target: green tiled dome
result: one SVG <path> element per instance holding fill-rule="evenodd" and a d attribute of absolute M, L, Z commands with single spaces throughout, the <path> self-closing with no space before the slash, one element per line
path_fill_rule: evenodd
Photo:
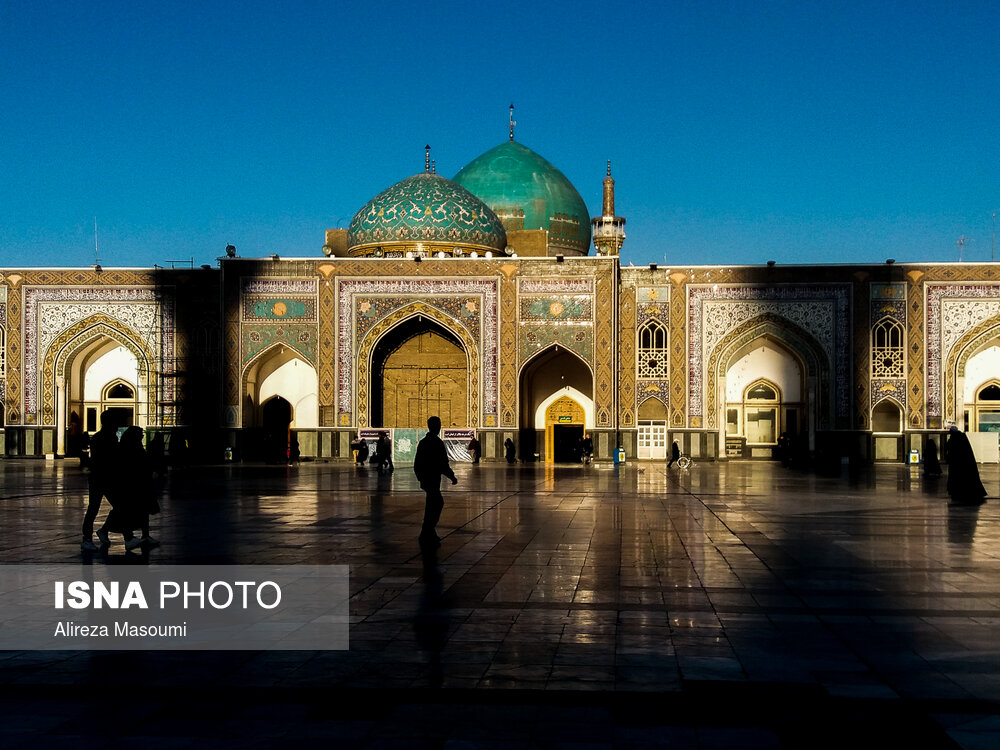
<path fill-rule="evenodd" d="M 474 194 L 484 202 L 499 216 L 507 230 L 528 229 L 548 229 L 550 254 L 562 251 L 587 255 L 590 248 L 591 224 L 588 210 L 581 196 L 567 178 L 554 166 L 532 150 L 514 141 L 509 141 L 489 150 L 466 166 L 455 176 L 454 181 Z"/>
<path fill-rule="evenodd" d="M 456 246 L 468 250 L 487 250 L 504 251 L 507 244 L 505 231 L 499 219 L 480 199 L 464 188 L 438 174 L 423 172 L 402 180 L 376 196 L 354 215 L 348 230 L 348 253 L 361 256 L 380 246 L 426 244 Z"/>

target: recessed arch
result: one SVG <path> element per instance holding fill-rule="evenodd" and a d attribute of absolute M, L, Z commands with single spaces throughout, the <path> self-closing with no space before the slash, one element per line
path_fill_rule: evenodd
<path fill-rule="evenodd" d="M 903 421 L 904 407 L 899 401 L 888 396 L 873 404 L 871 418 L 872 433 L 901 434 L 903 430 Z"/>
<path fill-rule="evenodd" d="M 422 429 L 430 416 L 438 416 L 445 427 L 466 427 L 469 423 L 469 356 L 458 337 L 450 330 L 433 319 L 418 316 L 407 318 L 385 332 L 372 349 L 370 371 L 369 424 L 373 427 Z"/>
<path fill-rule="evenodd" d="M 417 301 L 406 305 L 387 316 L 377 324 L 364 336 L 359 344 L 356 362 L 357 384 L 357 426 L 368 427 L 371 423 L 371 380 L 375 375 L 372 370 L 374 350 L 384 336 L 397 326 L 415 318 L 419 322 L 425 318 L 437 324 L 459 340 L 468 358 L 468 424 L 462 426 L 474 428 L 480 426 L 481 382 L 481 354 L 475 338 L 470 330 L 458 320 L 423 302 Z"/>
<path fill-rule="evenodd" d="M 544 422 L 539 428 L 538 415 L 547 409 L 563 394 L 576 394 L 573 400 L 580 405 L 585 415 L 585 423 L 579 426 L 580 432 L 593 428 L 595 421 L 595 412 L 593 404 L 594 384 L 593 372 L 587 362 L 574 352 L 561 345 L 553 344 L 538 352 L 521 364 L 518 377 L 519 387 L 519 406 L 520 448 L 522 455 L 530 456 L 537 453 L 549 460 L 563 453 L 561 442 L 565 440 L 575 440 L 577 436 L 570 430 L 544 429 Z M 539 440 L 544 440 L 545 444 L 539 446 Z"/>
<path fill-rule="evenodd" d="M 945 421 L 957 421 L 964 416 L 965 393 L 964 388 L 969 361 L 985 350 L 994 346 L 1000 347 L 1000 314 L 983 321 L 962 335 L 952 348 L 942 369 L 944 378 L 943 393 Z"/>
<path fill-rule="evenodd" d="M 797 400 L 802 406 L 806 423 L 809 431 L 811 448 L 815 430 L 828 428 L 833 422 L 834 385 L 830 376 L 830 363 L 826 352 L 813 336 L 799 326 L 775 314 L 767 313 L 745 322 L 721 340 L 710 355 L 703 403 L 707 404 L 708 427 L 718 428 L 728 423 L 728 414 L 723 414 L 723 404 L 720 400 L 719 379 L 724 378 L 732 365 L 762 343 L 773 346 L 786 354 L 797 364 L 801 374 L 801 392 Z M 785 397 L 790 403 L 795 394 L 785 392 Z"/>
<path fill-rule="evenodd" d="M 45 353 L 41 378 L 41 424 L 59 426 L 58 435 L 61 441 L 65 417 L 68 412 L 71 399 L 81 400 L 83 378 L 90 364 L 118 347 L 125 349 L 135 358 L 139 406 L 135 422 L 141 426 L 158 424 L 156 405 L 156 384 L 150 376 L 155 356 L 141 336 L 117 320 L 99 313 L 71 326 L 55 338 Z M 56 383 L 61 383 L 62 393 L 57 402 Z"/>
<path fill-rule="evenodd" d="M 994 377 L 976 384 L 972 389 L 972 397 L 966 404 L 966 412 L 968 416 L 968 427 L 970 431 L 981 432 L 1000 432 L 1000 379 Z"/>
<path fill-rule="evenodd" d="M 666 421 L 668 416 L 668 407 L 662 400 L 654 396 L 650 396 L 644 400 L 639 406 L 637 416 L 638 420 L 661 420 Z"/>
<path fill-rule="evenodd" d="M 289 403 L 291 410 L 291 426 L 298 429 L 318 427 L 318 377 L 314 366 L 298 351 L 281 343 L 277 343 L 258 353 L 245 365 L 241 376 L 242 428 L 262 427 L 264 423 L 263 405 L 274 397 L 279 396 Z"/>

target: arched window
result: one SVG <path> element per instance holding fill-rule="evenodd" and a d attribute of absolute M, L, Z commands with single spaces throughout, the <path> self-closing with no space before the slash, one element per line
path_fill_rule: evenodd
<path fill-rule="evenodd" d="M 117 415 L 119 426 L 124 427 L 135 424 L 138 404 L 136 390 L 133 385 L 121 379 L 116 379 L 105 385 L 101 392 L 100 408 L 87 410 L 102 413 L 107 410 Z M 92 420 L 88 416 L 88 422 Z"/>
<path fill-rule="evenodd" d="M 119 382 L 112 385 L 107 388 L 104 396 L 106 400 L 111 399 L 134 399 L 134 390 L 127 384 L 123 382 Z"/>
<path fill-rule="evenodd" d="M 975 417 L 973 423 L 966 426 L 980 432 L 1000 432 L 1000 381 L 995 380 L 982 385 L 976 392 L 975 402 L 973 406 Z"/>
<path fill-rule="evenodd" d="M 885 317 L 873 327 L 872 336 L 872 362 L 871 369 L 873 378 L 905 378 L 904 361 L 905 363 L 904 334 L 903 328 L 899 323 Z"/>
<path fill-rule="evenodd" d="M 648 379 L 668 379 L 669 338 L 667 328 L 657 320 L 650 320 L 638 329 L 638 377 Z"/>
<path fill-rule="evenodd" d="M 744 407 L 746 438 L 748 444 L 767 445 L 777 444 L 778 428 L 778 417 L 780 413 L 781 400 L 778 388 L 768 381 L 758 380 L 747 387 L 744 393 Z"/>

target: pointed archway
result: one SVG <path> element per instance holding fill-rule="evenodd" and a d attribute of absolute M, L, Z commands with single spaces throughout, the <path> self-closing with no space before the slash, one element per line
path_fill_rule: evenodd
<path fill-rule="evenodd" d="M 56 426 L 56 455 L 66 455 L 71 439 L 76 450 L 78 439 L 83 432 L 95 432 L 99 427 L 99 415 L 106 408 L 120 409 L 127 423 L 145 427 L 161 424 L 157 410 L 157 392 L 155 379 L 152 374 L 153 353 L 139 334 L 117 321 L 101 313 L 74 324 L 55 339 L 44 355 L 41 376 L 41 424 Z M 116 384 L 131 392 L 124 398 L 121 388 L 115 389 Z M 77 416 L 76 424 L 71 421 L 74 412 Z"/>
<path fill-rule="evenodd" d="M 261 407 L 260 413 L 263 439 L 262 443 L 264 460 L 270 463 L 280 463 L 287 459 L 290 442 L 290 428 L 293 421 L 294 412 L 291 404 L 281 396 L 276 395 L 269 398 Z"/>
<path fill-rule="evenodd" d="M 380 338 L 373 348 L 371 357 L 370 422 L 371 427 L 424 429 L 429 416 L 437 415 L 445 427 L 466 427 L 471 425 L 469 390 L 470 381 L 469 358 L 461 340 L 452 331 L 430 318 L 423 316 L 413 316 L 399 323 Z"/>
<path fill-rule="evenodd" d="M 732 455 L 733 443 L 752 457 L 776 457 L 779 444 L 796 454 L 816 451 L 816 430 L 828 429 L 833 422 L 832 412 L 834 397 L 829 360 L 821 345 L 806 331 L 792 322 L 773 314 L 765 314 L 744 323 L 719 342 L 710 358 L 704 401 L 711 408 L 708 413 L 710 425 L 718 429 L 720 444 L 726 445 L 725 453 Z M 757 381 L 766 381 L 774 392 L 775 398 L 765 399 L 750 387 Z M 761 432 L 759 421 L 762 415 L 773 417 L 772 428 Z M 746 425 L 755 417 L 758 423 L 751 443 Z"/>
<path fill-rule="evenodd" d="M 536 454 L 540 460 L 553 461 L 557 455 L 565 456 L 569 450 L 576 447 L 577 439 L 594 427 L 593 374 L 586 362 L 565 348 L 553 346 L 537 354 L 522 366 L 519 381 L 520 420 L 519 425 L 519 454 L 529 461 Z"/>

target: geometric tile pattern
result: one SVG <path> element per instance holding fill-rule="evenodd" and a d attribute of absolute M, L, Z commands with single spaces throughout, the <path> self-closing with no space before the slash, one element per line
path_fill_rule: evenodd
<path fill-rule="evenodd" d="M 688 344 L 685 333 L 686 323 L 686 298 L 682 285 L 687 277 L 683 272 L 675 272 L 669 276 L 674 285 L 669 301 L 670 309 L 669 333 L 670 337 L 670 399 L 666 402 L 672 406 L 670 425 L 675 428 L 682 428 L 688 423 L 686 410 L 688 402 L 686 395 L 692 384 L 689 381 L 689 360 L 687 348 Z"/>
<path fill-rule="evenodd" d="M 371 379 L 378 375 L 369 371 L 373 349 L 385 333 L 404 320 L 419 315 L 434 321 L 458 337 L 468 357 L 468 369 L 467 410 L 470 428 L 476 428 L 482 425 L 496 427 L 496 412 L 487 412 L 484 423 L 480 421 L 480 393 L 481 351 L 473 331 L 474 325 L 479 322 L 478 316 L 470 318 L 463 323 L 458 322 L 446 312 L 427 303 L 433 298 L 421 299 L 411 299 L 380 319 L 376 325 L 363 334 L 359 333 L 357 339 L 356 378 L 354 386 L 357 390 L 355 419 L 357 428 L 370 427 L 370 410 L 369 399 Z"/>
<path fill-rule="evenodd" d="M 355 399 L 363 396 L 356 391 L 355 369 L 362 366 L 360 359 L 356 360 L 364 330 L 399 308 L 419 301 L 440 311 L 440 323 L 464 339 L 466 329 L 476 350 L 474 357 L 482 362 L 484 423 L 492 419 L 496 425 L 498 398 L 499 280 L 494 278 L 347 278 L 341 276 L 336 279 L 338 332 L 337 359 L 337 404 L 342 426 L 346 415 L 355 413 Z M 371 302 L 375 299 L 382 300 L 378 305 Z M 370 319 L 366 319 L 367 313 L 373 313 Z"/>
<path fill-rule="evenodd" d="M 23 290 L 25 327 L 24 334 L 25 349 L 24 414 L 35 417 L 39 404 L 39 394 L 36 384 L 39 373 L 39 360 L 46 354 L 51 343 L 65 330 L 80 328 L 77 324 L 98 315 L 105 315 L 115 320 L 131 333 L 129 338 L 141 341 L 165 363 L 172 362 L 174 344 L 173 295 L 159 295 L 154 288 L 115 288 L 43 287 L 25 286 Z M 164 380 L 164 400 L 173 400 L 172 377 Z"/>
<path fill-rule="evenodd" d="M 518 355 L 517 348 L 519 324 L 517 318 L 517 289 L 514 275 L 517 269 L 516 264 L 506 264 L 501 267 L 502 274 L 500 296 L 500 335 L 499 339 L 500 351 L 500 403 L 502 410 L 500 417 L 500 426 L 506 428 L 516 428 L 518 423 L 519 396 L 518 387 Z"/>
<path fill-rule="evenodd" d="M 617 281 L 613 272 L 618 259 L 613 258 L 597 260 L 595 298 L 596 304 L 595 339 L 595 411 L 597 428 L 609 428 L 613 426 L 618 396 L 615 387 L 618 358 L 616 342 L 618 332 L 614 327 L 615 316 L 613 310 L 617 294 Z"/>
<path fill-rule="evenodd" d="M 319 286 L 319 333 L 317 353 L 320 419 L 320 426 L 327 427 L 336 426 L 336 326 L 335 287 L 331 282 L 331 278 L 336 272 L 336 266 L 330 263 L 320 263 L 317 270 L 324 280 Z"/>
<path fill-rule="evenodd" d="M 315 297 L 264 297 L 257 295 L 243 297 L 243 321 L 270 320 L 284 320 L 295 319 L 299 322 L 314 322 L 317 318 Z"/>
<path fill-rule="evenodd" d="M 981 284 L 926 282 L 924 288 L 927 321 L 926 326 L 926 399 L 928 420 L 932 426 L 943 426 L 942 419 L 955 420 L 954 373 L 942 371 L 959 340 L 971 330 L 985 323 L 992 328 L 990 320 L 1000 314 L 1000 284 Z"/>
<path fill-rule="evenodd" d="M 851 376 L 850 331 L 852 289 L 850 284 L 790 284 L 779 286 L 741 285 L 717 285 L 688 285 L 689 312 L 688 317 L 689 362 L 691 382 L 688 397 L 690 427 L 702 427 L 703 410 L 702 395 L 708 389 L 701 387 L 707 375 L 703 370 L 716 346 L 736 327 L 749 320 L 767 314 L 779 316 L 805 331 L 820 344 L 831 367 L 834 379 L 836 416 L 847 417 Z"/>
<path fill-rule="evenodd" d="M 908 359 L 907 366 L 908 426 L 914 430 L 932 426 L 928 423 L 924 398 L 925 386 L 925 341 L 924 336 L 925 324 L 921 280 L 924 275 L 923 271 L 914 269 L 907 272 L 907 349 Z"/>
<path fill-rule="evenodd" d="M 623 285 L 620 290 L 619 305 L 619 326 L 618 337 L 620 353 L 619 358 L 619 422 L 624 427 L 630 428 L 636 425 L 636 408 L 637 408 L 635 355 L 636 325 L 636 287 Z"/>
<path fill-rule="evenodd" d="M 316 361 L 316 347 L 317 333 L 315 325 L 303 324 L 282 324 L 278 325 L 262 325 L 250 326 L 246 325 L 242 327 L 242 362 L 244 367 L 264 352 L 278 344 L 280 344 L 301 354 L 307 362 L 315 367 Z"/>
<path fill-rule="evenodd" d="M 863 380 L 872 379 L 870 407 L 875 407 L 882 399 L 890 397 L 896 401 L 906 415 L 907 411 L 907 382 L 904 374 L 906 370 L 906 340 L 900 340 L 901 352 L 891 347 L 880 351 L 884 353 L 870 358 L 870 367 Z M 865 338 L 865 343 L 872 346 L 875 327 L 880 326 L 887 331 L 886 323 L 896 324 L 906 331 L 907 288 L 905 283 L 870 283 L 870 316 L 868 328 L 873 333 Z M 876 372 L 888 370 L 887 366 L 882 364 L 883 354 L 892 360 L 892 369 L 903 368 L 895 373 L 883 372 L 884 377 L 876 377 Z M 859 369 L 862 361 L 858 361 Z M 859 378 L 858 383 L 864 382 Z"/>

